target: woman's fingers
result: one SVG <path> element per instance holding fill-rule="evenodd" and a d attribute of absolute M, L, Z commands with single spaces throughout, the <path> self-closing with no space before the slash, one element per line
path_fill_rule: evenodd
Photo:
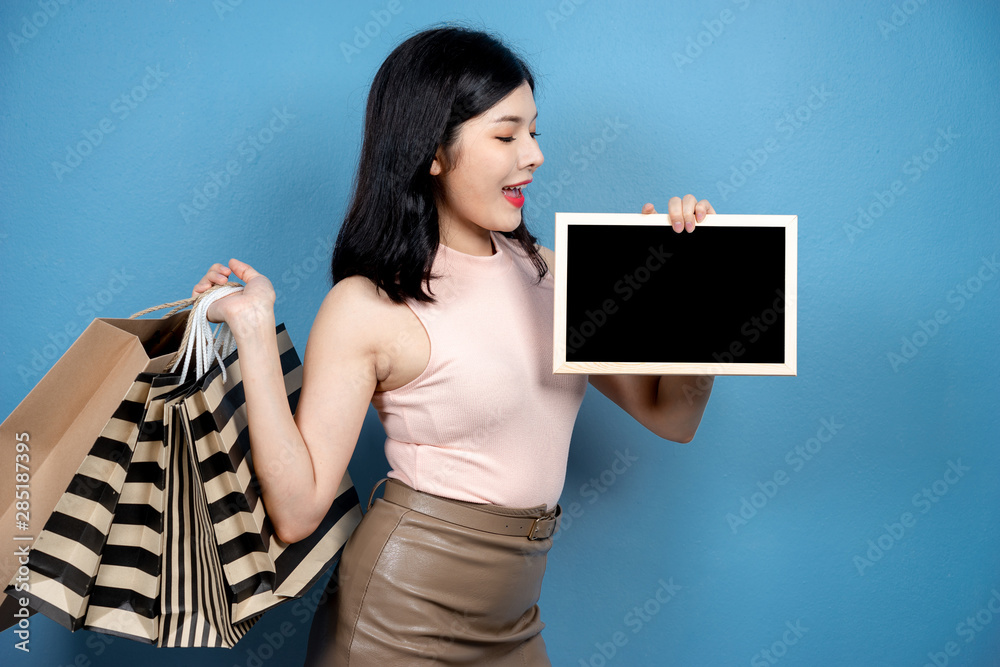
<path fill-rule="evenodd" d="M 216 262 L 212 267 L 210 273 L 212 277 L 212 281 L 216 284 L 224 284 L 227 282 L 232 271 L 229 267 Z"/>
<path fill-rule="evenodd" d="M 231 269 L 219 263 L 212 265 L 207 273 L 203 277 L 194 287 L 192 291 L 192 298 L 196 297 L 214 285 L 223 285 L 228 282 Z"/>
<path fill-rule="evenodd" d="M 668 218 L 675 232 L 681 232 L 684 228 L 683 203 L 680 197 L 674 196 L 668 202 Z"/>
<path fill-rule="evenodd" d="M 697 223 L 703 221 L 706 215 L 717 213 L 707 200 L 698 200 L 693 194 L 686 194 L 683 199 L 675 196 L 670 199 L 668 205 L 668 213 L 670 222 L 675 232 L 693 232 Z"/>
<path fill-rule="evenodd" d="M 229 265 L 235 275 L 245 283 L 250 281 L 253 278 L 261 274 L 248 264 L 237 259 L 234 258 L 230 260 Z"/>
<path fill-rule="evenodd" d="M 697 200 L 695 196 L 691 194 L 686 194 L 682 201 L 683 219 L 684 227 L 688 233 L 694 230 L 697 220 L 695 212 L 695 207 L 697 203 Z"/>
<path fill-rule="evenodd" d="M 698 223 L 699 222 L 703 221 L 706 215 L 716 213 L 714 209 L 708 201 L 704 199 L 695 204 L 695 212 Z"/>

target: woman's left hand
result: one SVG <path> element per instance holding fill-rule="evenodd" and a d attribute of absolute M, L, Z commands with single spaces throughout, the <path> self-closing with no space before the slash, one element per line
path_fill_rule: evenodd
<path fill-rule="evenodd" d="M 697 222 L 701 222 L 706 215 L 716 213 L 711 204 L 705 199 L 698 201 L 694 195 L 686 194 L 683 199 L 674 195 L 668 202 L 668 218 L 673 227 L 674 231 L 679 233 L 684 231 L 693 232 Z M 641 214 L 653 214 L 657 213 L 652 203 L 646 203 L 641 210 Z"/>

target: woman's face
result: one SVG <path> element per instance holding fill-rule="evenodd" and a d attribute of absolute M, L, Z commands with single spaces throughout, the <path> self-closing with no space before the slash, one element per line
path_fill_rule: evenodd
<path fill-rule="evenodd" d="M 459 128 L 458 138 L 450 150 L 439 149 L 431 166 L 431 174 L 437 178 L 442 195 L 437 202 L 440 230 L 443 238 L 462 238 L 469 240 L 488 235 L 481 230 L 512 231 L 520 225 L 524 196 L 522 191 L 544 159 L 535 137 L 537 111 L 530 86 L 525 82 L 489 110 L 464 122 Z"/>

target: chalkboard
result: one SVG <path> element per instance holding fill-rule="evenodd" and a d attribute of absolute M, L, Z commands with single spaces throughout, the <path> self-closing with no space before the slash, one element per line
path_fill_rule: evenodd
<path fill-rule="evenodd" d="M 554 340 L 553 372 L 599 374 L 796 375 L 797 215 L 709 215 L 691 232 L 674 233 L 666 215 L 571 213 L 556 213 Z"/>

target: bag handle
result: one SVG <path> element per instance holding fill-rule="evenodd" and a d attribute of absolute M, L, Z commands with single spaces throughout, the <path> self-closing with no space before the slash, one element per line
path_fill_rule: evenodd
<path fill-rule="evenodd" d="M 198 378 L 208 372 L 214 360 L 218 359 L 224 383 L 226 379 L 226 370 L 222 360 L 236 349 L 236 342 L 229 327 L 225 322 L 219 323 L 214 332 L 207 317 L 207 312 L 210 305 L 221 298 L 243 290 L 244 284 L 229 281 L 224 285 L 213 285 L 197 296 L 152 307 L 133 314 L 130 319 L 158 310 L 169 307 L 174 307 L 165 318 L 191 305 L 192 310 L 187 319 L 185 330 L 179 348 L 171 360 L 170 372 L 175 371 L 181 361 L 185 362 L 180 376 L 185 378 L 193 355 L 195 359 L 195 370 Z"/>

